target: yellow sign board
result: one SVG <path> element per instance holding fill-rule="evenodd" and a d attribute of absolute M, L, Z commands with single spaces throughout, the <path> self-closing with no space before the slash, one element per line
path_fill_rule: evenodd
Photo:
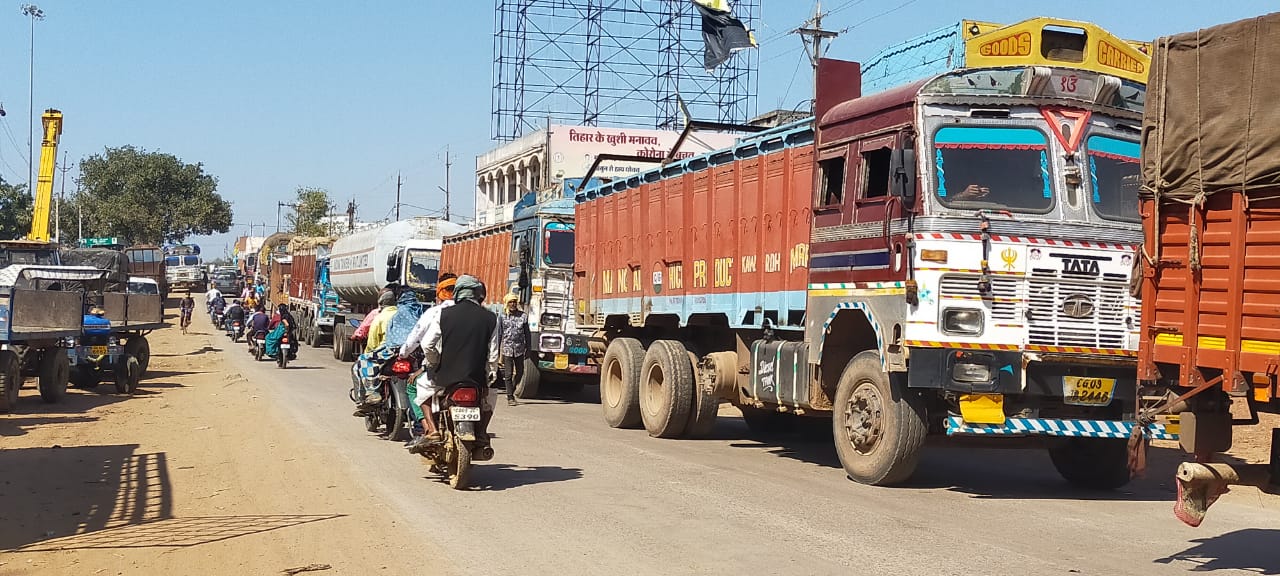
<path fill-rule="evenodd" d="M 965 45 L 965 68 L 1020 66 L 1045 66 L 1089 70 L 1146 84 L 1152 49 L 1151 43 L 1124 40 L 1091 23 L 1043 17 L 1006 26 L 984 22 L 966 21 L 962 23 Z"/>

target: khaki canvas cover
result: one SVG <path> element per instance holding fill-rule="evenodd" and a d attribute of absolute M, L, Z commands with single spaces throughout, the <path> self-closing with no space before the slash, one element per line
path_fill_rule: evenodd
<path fill-rule="evenodd" d="M 1144 194 L 1187 201 L 1225 190 L 1247 190 L 1280 185 L 1280 12 L 1259 17 L 1157 39 L 1151 70 L 1142 131 L 1142 173 Z"/>

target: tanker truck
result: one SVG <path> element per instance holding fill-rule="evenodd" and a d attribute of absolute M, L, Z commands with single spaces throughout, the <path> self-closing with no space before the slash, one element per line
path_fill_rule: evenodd
<path fill-rule="evenodd" d="M 442 237 L 463 232 L 465 226 L 434 218 L 419 217 L 362 230 L 335 240 L 329 259 L 329 276 L 332 287 L 340 302 L 334 315 L 333 342 L 334 358 L 351 362 L 356 351 L 350 337 L 366 314 L 376 307 L 379 291 L 388 284 L 396 283 L 425 295 L 433 292 L 438 279 Z"/>

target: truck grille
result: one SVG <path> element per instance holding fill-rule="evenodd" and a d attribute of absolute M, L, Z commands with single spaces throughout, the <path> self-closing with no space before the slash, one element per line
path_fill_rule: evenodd
<path fill-rule="evenodd" d="M 940 277 L 939 294 L 940 299 L 982 301 L 994 321 L 1018 321 L 1017 306 L 1021 298 L 1018 288 L 1018 279 L 1004 276 L 991 276 L 992 289 L 990 294 L 983 294 L 978 290 L 979 275 L 965 274 L 948 274 Z"/>
<path fill-rule="evenodd" d="M 1056 271 L 1039 271 L 1033 271 L 1029 279 L 1027 300 L 1029 321 L 1028 343 L 1034 345 L 1103 348 L 1123 348 L 1127 329 L 1125 324 L 1126 312 L 1125 306 L 1129 298 L 1127 283 L 1061 278 Z"/>

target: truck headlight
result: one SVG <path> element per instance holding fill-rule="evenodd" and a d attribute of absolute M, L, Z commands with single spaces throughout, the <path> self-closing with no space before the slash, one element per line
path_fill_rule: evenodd
<path fill-rule="evenodd" d="M 984 316 L 982 310 L 971 308 L 948 308 L 943 310 L 942 317 L 942 329 L 945 333 L 968 335 L 981 335 L 984 330 Z"/>
<path fill-rule="evenodd" d="M 953 366 L 952 377 L 956 382 L 977 383 L 991 382 L 991 369 L 989 364 L 959 361 Z"/>
<path fill-rule="evenodd" d="M 554 329 L 560 327 L 562 320 L 562 315 L 551 313 L 544 313 L 540 315 L 539 322 L 543 329 Z"/>

